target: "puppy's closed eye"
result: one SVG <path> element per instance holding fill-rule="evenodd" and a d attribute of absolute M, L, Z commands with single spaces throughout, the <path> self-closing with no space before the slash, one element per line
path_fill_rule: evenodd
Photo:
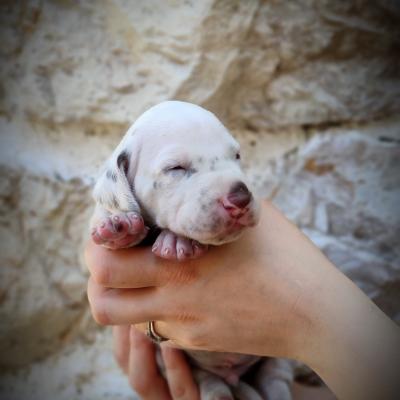
<path fill-rule="evenodd" d="M 163 171 L 165 174 L 178 177 L 186 176 L 190 176 L 197 171 L 189 165 L 181 164 L 173 164 L 164 168 Z"/>
<path fill-rule="evenodd" d="M 174 165 L 176 166 L 171 166 L 164 169 L 164 172 L 175 172 L 180 171 L 185 172 L 189 169 L 185 166 L 181 165 Z"/>

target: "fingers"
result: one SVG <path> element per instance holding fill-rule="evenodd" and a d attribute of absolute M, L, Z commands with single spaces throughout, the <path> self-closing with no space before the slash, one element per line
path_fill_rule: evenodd
<path fill-rule="evenodd" d="M 128 372 L 128 368 L 130 345 L 130 325 L 124 326 L 113 326 L 113 349 L 114 355 L 121 369 L 127 374 Z"/>
<path fill-rule="evenodd" d="M 92 314 L 95 320 L 102 325 L 128 325 L 143 322 L 150 320 L 163 320 L 166 308 L 165 307 L 161 294 L 156 292 L 156 288 L 126 289 L 114 289 L 106 288 L 98 284 L 90 277 L 88 283 L 88 298 Z"/>
<path fill-rule="evenodd" d="M 96 245 L 93 241 L 89 241 L 86 246 L 85 251 L 85 261 L 94 280 L 99 284 L 106 287 L 121 288 L 139 288 L 155 286 L 163 286 L 176 278 L 191 276 L 194 274 L 193 268 L 189 266 L 162 260 L 147 249 L 138 247 L 137 248 L 121 249 L 111 251 L 101 246 Z"/>
<path fill-rule="evenodd" d="M 93 241 L 89 241 L 86 246 L 85 251 L 85 261 L 95 281 L 103 286 L 125 288 L 123 287 L 137 288 L 153 286 L 157 286 L 160 268 L 155 264 L 153 254 L 144 248 L 124 249 L 115 250 L 111 251 L 101 246 L 96 245 Z"/>
<path fill-rule="evenodd" d="M 130 343 L 131 347 L 129 353 L 128 376 L 130 384 L 135 391 L 140 395 L 143 400 L 171 400 L 167 383 L 160 374 L 156 360 L 156 346 L 142 333 L 137 330 L 132 325 L 130 332 Z"/>
<path fill-rule="evenodd" d="M 171 396 L 175 400 L 199 400 L 199 391 L 193 377 L 191 369 L 182 351 L 168 346 L 169 345 L 162 345 L 161 349 L 166 371 L 166 375 Z"/>

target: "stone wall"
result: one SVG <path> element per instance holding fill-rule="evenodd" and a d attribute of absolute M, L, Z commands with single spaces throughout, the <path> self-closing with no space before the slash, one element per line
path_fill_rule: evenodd
<path fill-rule="evenodd" d="M 71 0 L 35 1 L 3 1 L 0 6 L 0 173 L 0 230 L 1 234 L 0 303 L 0 392 L 8 399 L 40 398 L 45 399 L 130 399 L 130 390 L 111 357 L 109 331 L 96 327 L 89 316 L 85 292 L 87 274 L 80 258 L 91 206 L 90 190 L 98 168 L 130 124 L 148 107 L 168 98 L 195 102 L 215 112 L 243 145 L 244 166 L 262 196 L 271 198 L 336 264 L 391 316 L 400 322 L 400 116 L 400 9 L 396 1 L 270 0 L 139 1 L 107 0 L 75 2 Z"/>

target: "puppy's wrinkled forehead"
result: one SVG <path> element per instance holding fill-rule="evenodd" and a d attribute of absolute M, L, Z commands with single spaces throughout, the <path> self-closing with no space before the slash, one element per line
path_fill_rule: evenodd
<path fill-rule="evenodd" d="M 142 135 L 142 150 L 146 157 L 149 157 L 160 162 L 164 159 L 172 158 L 176 158 L 180 160 L 184 157 L 192 161 L 204 157 L 211 158 L 215 157 L 222 158 L 230 158 L 236 154 L 239 149 L 239 145 L 220 121 L 211 113 L 197 106 L 190 105 L 190 107 L 181 107 L 177 108 L 176 112 L 164 112 L 160 111 L 150 119 L 146 118 L 143 123 L 139 123 L 137 129 Z"/>
<path fill-rule="evenodd" d="M 203 166 L 212 171 L 216 169 L 219 165 L 225 161 L 231 161 L 238 158 L 237 154 L 239 151 L 238 146 L 230 145 L 225 147 L 219 146 L 208 151 L 202 151 L 198 148 L 190 148 L 177 144 L 171 144 L 162 148 L 152 160 L 151 164 L 155 172 L 161 171 L 175 166 L 180 165 L 187 168 L 189 172 L 198 170 L 198 167 Z"/>

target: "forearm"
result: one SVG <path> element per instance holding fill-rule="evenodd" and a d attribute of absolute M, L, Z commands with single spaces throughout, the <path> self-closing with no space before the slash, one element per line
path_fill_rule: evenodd
<path fill-rule="evenodd" d="M 317 292 L 314 296 L 315 302 L 310 306 L 313 322 L 313 335 L 306 348 L 308 353 L 304 355 L 304 361 L 314 369 L 334 391 L 338 398 L 354 400 L 381 399 L 391 399 L 398 398 L 400 387 L 399 381 L 400 361 L 400 329 L 376 307 L 354 284 L 338 271 L 334 269 L 325 270 L 326 275 L 319 297 Z"/>
<path fill-rule="evenodd" d="M 294 226 L 270 205 L 266 203 L 264 211 L 268 223 L 262 226 L 261 236 L 268 239 L 262 248 L 265 253 L 261 258 L 262 262 L 268 262 L 268 270 L 274 265 L 269 254 L 268 244 L 272 244 L 275 252 L 274 260 L 279 261 L 274 272 L 276 285 L 283 288 L 283 292 L 291 292 L 286 314 L 292 322 L 282 334 L 287 337 L 287 349 L 283 348 L 283 355 L 292 358 L 296 358 L 310 365 L 327 383 L 339 398 L 354 400 L 359 399 L 390 399 L 390 390 L 398 389 L 397 398 L 400 391 L 400 385 L 396 382 L 400 369 L 400 329 L 369 300 L 367 296 L 344 275 Z M 279 282 L 276 277 L 282 269 L 287 278 Z M 267 293 L 265 302 L 269 302 L 269 293 Z"/>

